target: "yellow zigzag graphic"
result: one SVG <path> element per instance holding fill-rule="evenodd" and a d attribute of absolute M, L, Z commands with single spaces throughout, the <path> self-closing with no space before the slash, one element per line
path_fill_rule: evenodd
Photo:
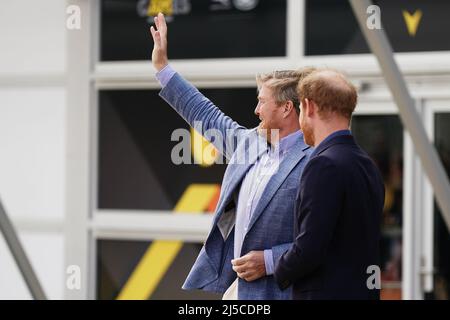
<path fill-rule="evenodd" d="M 422 11 L 420 10 L 416 10 L 412 16 L 408 11 L 404 10 L 403 11 L 403 15 L 408 31 L 409 35 L 413 37 L 415 36 L 420 22 L 422 17 Z"/>
<path fill-rule="evenodd" d="M 191 130 L 191 148 L 193 157 L 195 162 L 194 163 L 198 164 L 203 167 L 208 167 L 214 164 L 217 159 L 220 155 L 218 151 L 214 146 L 214 145 L 207 140 L 199 133 L 195 129 L 191 127 L 190 132 Z"/>
<path fill-rule="evenodd" d="M 149 246 L 119 294 L 117 300 L 143 300 L 151 297 L 163 277 L 181 249 L 183 245 L 183 241 L 165 241 L 155 240 Z M 202 214 L 208 206 L 212 199 L 217 193 L 220 187 L 216 184 L 191 184 L 185 191 L 175 207 L 174 210 L 176 214 L 191 213 Z"/>

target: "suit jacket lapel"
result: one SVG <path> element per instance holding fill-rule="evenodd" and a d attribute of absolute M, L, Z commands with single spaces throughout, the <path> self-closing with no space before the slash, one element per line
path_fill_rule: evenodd
<path fill-rule="evenodd" d="M 258 158 L 262 153 L 267 151 L 267 143 L 265 139 L 257 135 L 256 130 L 255 132 L 256 136 L 252 143 L 240 147 L 235 151 L 236 155 L 232 159 L 229 164 L 228 173 L 232 175 L 229 183 L 223 186 L 223 193 L 224 197 L 218 205 L 216 218 L 214 223 L 218 222 L 222 213 L 224 212 L 224 206 L 226 206 L 233 196 L 236 189 L 240 184 L 252 165 L 254 165 Z"/>
<path fill-rule="evenodd" d="M 303 151 L 308 148 L 302 141 L 298 141 L 288 152 L 283 160 L 280 164 L 278 172 L 273 175 L 270 179 L 256 208 L 252 216 L 249 224 L 248 231 L 251 229 L 259 217 L 272 199 L 276 192 L 292 170 L 306 155 Z"/>
<path fill-rule="evenodd" d="M 238 186 L 242 181 L 250 167 L 254 164 L 260 155 L 267 150 L 267 141 L 259 137 L 255 130 L 256 136 L 252 136 L 257 140 L 250 140 L 250 143 L 246 145 L 244 144 L 239 146 L 229 164 L 226 175 L 230 175 L 230 182 L 223 186 L 223 199 L 220 199 L 217 209 L 216 208 L 217 214 L 214 220 L 213 226 L 205 242 L 209 244 L 205 248 L 206 253 L 213 263 L 216 269 L 216 271 L 220 269 L 219 265 L 222 257 L 222 251 L 221 247 L 226 240 L 221 233 L 219 222 L 225 212 L 225 208 L 233 196 Z M 235 216 L 232 218 L 224 216 L 224 219 L 231 220 L 226 223 L 235 223 Z M 252 144 L 258 144 L 256 146 Z"/>

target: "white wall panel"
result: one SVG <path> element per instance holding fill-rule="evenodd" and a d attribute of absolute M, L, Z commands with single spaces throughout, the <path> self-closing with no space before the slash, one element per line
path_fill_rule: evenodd
<path fill-rule="evenodd" d="M 63 295 L 65 282 L 65 271 L 63 259 L 64 239 L 62 233 L 50 233 L 46 234 L 27 232 L 20 232 L 19 236 L 27 254 L 46 294 L 49 299 L 63 299 Z M 0 300 L 5 299 L 31 299 L 31 296 L 10 252 L 3 237 L 0 235 Z"/>
<path fill-rule="evenodd" d="M 62 220 L 64 216 L 64 174 L 65 96 L 64 88 L 42 88 L 36 89 L 30 88 L 24 89 L 14 88 L 0 89 L 0 197 L 9 215 L 14 218 L 37 220 L 57 219 Z"/>
<path fill-rule="evenodd" d="M 66 29 L 66 2 L 62 0 L 2 0 L 0 3 L 0 37 L 1 41 L 0 60 L 0 76 L 8 75 L 12 74 L 17 75 L 26 75 L 29 73 L 60 73 L 65 71 L 65 55 L 66 45 L 65 41 Z"/>

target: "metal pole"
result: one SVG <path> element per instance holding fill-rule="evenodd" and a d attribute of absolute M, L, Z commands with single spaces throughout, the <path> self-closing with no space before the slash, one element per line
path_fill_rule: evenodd
<path fill-rule="evenodd" d="M 9 248 L 19 268 L 29 290 L 32 296 L 36 300 L 46 300 L 46 296 L 32 267 L 25 253 L 15 230 L 8 217 L 0 199 L 0 230 L 3 234 Z"/>
<path fill-rule="evenodd" d="M 426 132 L 416 109 L 414 101 L 411 96 L 401 73 L 394 59 L 392 48 L 383 29 L 370 29 L 366 27 L 367 9 L 373 3 L 369 0 L 349 0 L 362 31 L 372 52 L 376 57 L 381 68 L 383 75 L 397 105 L 400 113 L 400 117 L 404 126 L 411 136 L 414 146 L 432 186 L 439 206 L 448 229 L 450 230 L 450 184 L 443 166 L 434 147 L 427 137 Z"/>

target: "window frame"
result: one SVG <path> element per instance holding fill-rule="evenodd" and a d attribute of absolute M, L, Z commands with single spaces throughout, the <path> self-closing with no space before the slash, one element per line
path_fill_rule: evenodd
<path fill-rule="evenodd" d="M 76 262 L 84 272 L 83 288 L 76 292 L 65 288 L 65 298 L 86 299 L 96 299 L 96 240 L 101 239 L 135 239 L 176 238 L 185 241 L 197 241 L 207 235 L 212 216 L 190 216 L 188 225 L 184 220 L 174 220 L 166 211 L 134 212 L 127 210 L 99 210 L 97 204 L 98 148 L 98 90 L 103 89 L 159 89 L 150 61 L 99 62 L 100 1 L 67 0 L 67 4 L 79 5 L 82 10 L 82 29 L 68 32 L 67 82 L 68 126 L 67 148 L 68 152 L 65 235 L 66 243 L 66 265 Z M 272 58 L 211 59 L 172 61 L 171 65 L 199 88 L 222 88 L 255 86 L 255 73 L 279 69 L 291 69 L 309 65 L 324 66 L 345 70 L 361 90 L 369 83 L 370 90 L 361 92 L 360 105 L 355 114 L 399 114 L 389 92 L 383 85 L 382 75 L 375 58 L 370 54 L 361 54 L 338 56 L 304 56 L 304 22 L 305 8 L 305 0 L 287 0 L 287 57 Z M 394 56 L 405 75 L 411 90 L 417 99 L 434 99 L 450 98 L 450 93 L 431 85 L 421 85 L 420 80 L 427 82 L 430 76 L 443 78 L 446 84 L 450 82 L 450 51 L 398 53 Z M 423 173 L 420 168 L 416 169 L 412 145 L 407 143 L 405 134 L 404 153 L 404 209 L 412 207 L 413 189 L 406 194 L 407 184 L 422 178 Z M 414 289 L 403 285 L 403 299 L 416 296 Z M 411 270 L 404 262 L 403 272 L 417 273 L 417 262 Z M 424 112 L 422 100 L 421 113 L 425 112 L 425 121 L 429 121 L 428 104 Z M 413 225 L 407 231 L 404 226 L 404 235 L 413 235 Z M 429 185 L 424 187 L 424 195 L 430 197 Z M 169 222 L 173 225 L 164 230 L 158 228 Z M 413 251 L 420 244 L 414 243 L 408 252 Z M 430 203 L 426 197 L 424 205 L 428 208 Z M 426 122 L 428 133 L 430 124 Z"/>

